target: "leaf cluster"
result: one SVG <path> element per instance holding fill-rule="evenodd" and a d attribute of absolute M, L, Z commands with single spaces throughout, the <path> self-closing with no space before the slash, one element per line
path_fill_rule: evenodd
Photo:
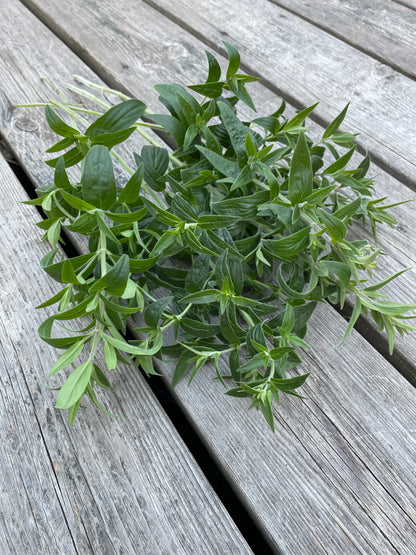
<path fill-rule="evenodd" d="M 309 319 L 318 303 L 327 300 L 342 307 L 348 294 L 356 304 L 345 334 L 346 339 L 361 312 L 372 316 L 381 330 L 386 330 L 392 350 L 396 331 L 402 334 L 410 330 L 407 313 L 416 306 L 389 302 L 379 290 L 396 275 L 373 286 L 365 282 L 376 266 L 379 250 L 366 240 L 348 240 L 348 228 L 356 222 L 369 225 L 375 236 L 377 223 L 395 224 L 382 200 L 374 197 L 373 180 L 367 176 L 370 162 L 368 154 L 357 166 L 350 166 L 355 149 L 354 134 L 339 132 L 347 107 L 331 122 L 318 142 L 313 141 L 304 122 L 316 105 L 287 118 L 284 100 L 272 114 L 247 120 L 239 116 L 240 103 L 256 110 L 245 85 L 259 79 L 239 72 L 240 58 L 236 49 L 225 42 L 229 60 L 224 77 L 217 59 L 207 51 L 209 70 L 206 82 L 186 87 L 176 84 L 155 85 L 164 109 L 160 114 L 146 112 L 147 121 L 173 138 L 177 148 L 172 152 L 151 142 L 134 155 L 136 166 L 124 187 L 115 179 L 113 147 L 125 141 L 139 126 L 146 107 L 142 101 L 130 99 L 115 105 L 80 131 L 75 123 L 69 125 L 48 105 L 45 114 L 51 129 L 63 138 L 47 151 L 60 154 L 46 163 L 55 168 L 54 181 L 38 189 L 39 198 L 28 203 L 41 205 L 47 216 L 39 225 L 54 248 L 41 262 L 42 268 L 64 288 L 40 307 L 57 304 L 57 312 L 43 323 L 38 331 L 45 342 L 64 351 L 51 370 L 51 375 L 72 365 L 72 371 L 58 392 L 56 407 L 68 410 L 71 424 L 85 394 L 102 410 L 96 396 L 96 387 L 110 388 L 108 374 L 120 363 L 133 361 L 148 374 L 155 374 L 154 358 L 176 357 L 173 386 L 186 377 L 189 384 L 205 363 L 211 363 L 228 396 L 251 398 L 251 406 L 261 410 L 270 427 L 274 429 L 272 405 L 284 393 L 296 397 L 308 374 L 299 375 L 294 369 L 298 366 Z M 85 237 L 89 252 L 72 258 L 57 257 L 61 228 Z M 53 335 L 53 324 L 76 320 L 79 329 L 64 337 Z M 126 320 L 133 316 L 140 339 L 126 340 Z M 68 176 L 67 168 L 81 165 L 81 179 L 74 184 Z M 106 368 L 98 367 L 96 353 L 103 348 Z"/>

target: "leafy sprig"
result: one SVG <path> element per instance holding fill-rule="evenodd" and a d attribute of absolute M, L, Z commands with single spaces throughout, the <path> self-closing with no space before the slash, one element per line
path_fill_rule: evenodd
<path fill-rule="evenodd" d="M 39 307 L 57 304 L 57 313 L 47 318 L 38 331 L 43 340 L 64 351 L 51 370 L 51 375 L 75 365 L 59 391 L 56 407 L 69 410 L 69 423 L 73 422 L 85 394 L 102 411 L 106 412 L 96 398 L 96 387 L 109 388 L 108 374 L 120 363 L 133 361 L 148 374 L 156 374 L 152 358 L 177 357 L 172 386 L 188 375 L 188 384 L 206 363 L 212 363 L 227 395 L 251 398 L 251 407 L 260 408 L 270 427 L 274 429 L 272 405 L 283 393 L 296 396 L 308 375 L 296 375 L 300 350 L 310 348 L 304 340 L 308 321 L 318 303 L 327 300 L 342 307 L 348 295 L 356 302 L 345 334 L 344 341 L 361 313 L 372 316 L 380 330 L 386 330 L 392 351 L 396 332 L 402 335 L 412 329 L 408 314 L 416 305 L 392 303 L 379 290 L 400 273 L 372 286 L 365 283 L 376 266 L 379 250 L 366 240 L 348 240 L 348 228 L 355 222 L 369 223 L 375 238 L 377 223 L 395 224 L 382 199 L 373 198 L 373 180 L 367 176 L 370 162 L 367 154 L 357 167 L 351 167 L 355 135 L 338 131 L 344 120 L 348 106 L 330 123 L 318 143 L 313 143 L 304 122 L 316 105 L 287 118 L 283 101 L 273 114 L 247 121 L 239 117 L 237 109 L 239 102 L 256 109 L 245 85 L 259 79 L 239 72 L 240 56 L 234 47 L 224 42 L 229 59 L 224 79 L 217 59 L 207 51 L 209 70 L 206 82 L 185 88 L 177 84 L 155 86 L 166 111 L 151 114 L 142 102 L 82 79 L 84 85 L 120 96 L 124 100 L 104 113 L 56 102 L 46 104 L 45 113 L 50 128 L 62 138 L 46 152 L 60 154 L 46 162 L 55 169 L 54 181 L 37 189 L 39 198 L 27 203 L 41 205 L 47 217 L 38 224 L 54 249 L 40 262 L 45 272 L 65 287 Z M 137 129 L 151 142 L 134 155 L 136 167 L 132 170 L 112 149 L 127 139 Z M 58 257 L 61 228 L 88 239 L 88 252 L 72 258 Z M 177 146 L 174 152 L 160 147 L 141 127 L 155 127 L 173 138 Z M 52 335 L 54 323 L 76 321 L 79 328 L 65 337 Z M 132 174 L 123 188 L 116 181 L 113 164 L 115 160 Z M 126 340 L 126 320 L 135 318 L 140 339 Z M 66 169 L 79 164 L 83 173 L 79 183 L 71 183 Z M 56 112 L 57 105 L 72 116 L 70 126 Z M 103 348 L 106 368 L 99 368 L 95 354 Z M 75 86 L 70 87 L 103 105 L 93 94 Z M 96 117 L 92 123 L 83 117 L 88 114 Z M 168 344 L 172 333 L 176 343 Z"/>

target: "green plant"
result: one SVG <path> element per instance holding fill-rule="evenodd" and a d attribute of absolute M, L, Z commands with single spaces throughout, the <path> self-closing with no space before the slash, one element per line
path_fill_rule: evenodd
<path fill-rule="evenodd" d="M 150 114 L 142 102 L 83 80 L 85 85 L 122 96 L 123 101 L 102 114 L 55 101 L 45 107 L 50 128 L 63 138 L 46 152 L 66 152 L 46 162 L 55 169 L 54 182 L 38 188 L 39 198 L 27 203 L 41 205 L 47 217 L 38 224 L 54 248 L 41 262 L 42 268 L 64 288 L 38 308 L 58 303 L 58 311 L 39 327 L 41 339 L 64 351 L 49 373 L 76 365 L 58 393 L 56 408 L 69 409 L 69 423 L 73 421 L 85 393 L 100 410 L 94 387 L 110 388 L 106 370 L 113 371 L 119 362 L 134 362 L 148 374 L 154 374 L 153 357 L 177 356 L 173 387 L 187 374 L 189 383 L 206 362 L 212 362 L 227 395 L 252 398 L 251 407 L 259 408 L 273 430 L 272 404 L 283 393 L 295 395 L 308 376 L 290 373 L 301 361 L 297 350 L 308 347 L 304 340 L 307 323 L 317 303 L 327 300 L 342 307 L 348 294 L 356 304 L 344 335 L 346 339 L 361 312 L 372 315 L 380 330 L 386 330 L 391 350 L 396 334 L 415 329 L 407 323 L 407 312 L 416 306 L 388 302 L 379 290 L 397 274 L 375 285 L 367 285 L 365 276 L 374 270 L 379 250 L 364 240 L 347 240 L 348 227 L 357 220 L 370 224 L 375 237 L 377 223 L 395 224 L 381 199 L 373 199 L 373 180 L 367 177 L 368 154 L 355 169 L 347 168 L 355 150 L 353 134 L 339 132 L 347 107 L 330 124 L 317 144 L 312 141 L 304 124 L 314 105 L 287 119 L 284 101 L 272 115 L 242 122 L 235 109 L 239 102 L 255 109 L 245 85 L 259 79 L 239 73 L 240 59 L 237 49 L 224 42 L 229 58 L 225 79 L 216 58 L 208 52 L 209 72 L 206 83 L 189 86 L 199 99 L 178 84 L 155 86 L 168 113 Z M 137 129 L 151 141 L 135 156 L 136 168 L 132 171 L 112 148 L 127 139 Z M 74 258 L 57 258 L 61 227 L 88 239 L 88 252 Z M 177 146 L 174 152 L 160 146 L 142 129 L 150 126 L 171 135 Z M 53 324 L 82 318 L 81 328 L 66 337 L 52 337 Z M 115 181 L 113 158 L 132 174 L 123 188 Z M 126 320 L 132 316 L 141 318 L 137 330 L 140 338 L 126 340 Z M 80 163 L 82 174 L 79 184 L 70 182 L 66 169 Z M 52 108 L 58 106 L 70 114 L 72 125 L 65 123 Z M 97 366 L 96 352 L 103 347 L 106 369 Z M 83 112 L 100 116 L 91 124 L 84 119 Z M 176 342 L 166 345 L 167 330 L 172 331 Z M 226 375 L 220 371 L 221 359 L 229 366 Z M 71 87 L 97 101 L 93 94 Z M 139 120 L 145 114 L 148 123 Z"/>

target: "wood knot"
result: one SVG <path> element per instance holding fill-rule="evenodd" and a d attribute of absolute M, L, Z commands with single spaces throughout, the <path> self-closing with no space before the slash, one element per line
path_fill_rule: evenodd
<path fill-rule="evenodd" d="M 23 131 L 26 132 L 34 132 L 38 130 L 39 129 L 39 125 L 36 121 L 25 115 L 20 115 L 15 121 L 15 125 L 18 129 Z"/>

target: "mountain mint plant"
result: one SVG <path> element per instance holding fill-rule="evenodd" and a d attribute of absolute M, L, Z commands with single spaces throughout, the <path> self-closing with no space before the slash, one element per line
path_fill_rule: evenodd
<path fill-rule="evenodd" d="M 355 168 L 348 167 L 355 150 L 354 134 L 337 132 L 346 115 L 347 107 L 330 123 L 317 144 L 310 138 L 304 121 L 316 106 L 307 107 L 291 118 L 285 117 L 285 103 L 267 117 L 241 120 L 236 109 L 240 102 L 255 110 L 246 85 L 259 79 L 239 72 L 240 56 L 235 48 L 224 42 L 229 59 L 225 77 L 216 58 L 207 52 L 209 71 L 206 82 L 185 88 L 177 84 L 155 85 L 164 109 L 159 115 L 147 111 L 144 103 L 82 79 L 84 85 L 120 96 L 123 100 L 103 113 L 53 102 L 44 107 L 48 124 L 61 139 L 46 152 L 60 154 L 46 163 L 54 168 L 54 181 L 37 189 L 39 198 L 27 203 L 41 205 L 47 217 L 38 224 L 54 249 L 40 261 L 43 269 L 63 287 L 59 292 L 37 308 L 57 304 L 57 311 L 40 325 L 40 338 L 63 352 L 49 373 L 53 374 L 71 366 L 70 374 L 59 390 L 55 407 L 68 410 L 71 425 L 85 395 L 105 413 L 96 395 L 97 388 L 110 388 L 108 375 L 119 363 L 133 361 L 148 374 L 155 374 L 154 359 L 177 357 L 172 386 L 186 377 L 189 383 L 206 363 L 211 363 L 228 396 L 251 398 L 251 407 L 260 408 L 270 427 L 274 429 L 272 405 L 284 393 L 296 396 L 308 375 L 293 370 L 300 364 L 300 351 L 309 347 L 304 339 L 309 319 L 318 303 L 327 300 L 342 307 L 347 296 L 355 306 L 343 339 L 347 338 L 360 314 L 371 315 L 380 330 L 385 330 L 392 351 L 396 332 L 402 335 L 412 329 L 407 312 L 416 306 L 389 302 L 379 289 L 399 274 L 369 286 L 366 279 L 376 267 L 379 250 L 365 240 L 348 240 L 348 228 L 355 221 L 369 224 L 375 237 L 377 223 L 395 224 L 382 200 L 374 197 L 373 180 L 367 176 L 369 155 Z M 137 130 L 150 141 L 134 156 L 136 167 L 132 170 L 112 149 Z M 87 238 L 88 252 L 69 259 L 62 256 L 58 247 L 62 228 Z M 177 143 L 174 151 L 159 146 L 144 130 L 148 126 L 168 135 Z M 71 321 L 79 324 L 66 337 L 54 337 L 53 325 Z M 120 164 L 132 174 L 123 188 L 116 181 L 113 163 Z M 66 170 L 76 164 L 81 166 L 81 180 L 72 184 Z M 126 321 L 134 317 L 136 339 L 126 340 Z M 54 109 L 58 106 L 70 113 L 72 125 L 65 123 Z M 97 351 L 104 352 L 105 368 L 97 365 Z M 69 86 L 92 99 L 94 94 Z M 83 116 L 95 113 L 92 124 Z"/>

